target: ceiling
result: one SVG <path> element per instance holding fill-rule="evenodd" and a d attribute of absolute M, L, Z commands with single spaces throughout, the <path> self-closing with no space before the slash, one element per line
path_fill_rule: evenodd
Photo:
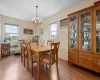
<path fill-rule="evenodd" d="M 35 18 L 36 13 L 35 6 L 37 5 L 39 6 L 38 11 L 39 16 L 41 19 L 45 19 L 55 14 L 57 14 L 57 13 L 66 9 L 68 9 L 76 5 L 78 5 L 78 4 L 83 2 L 84 1 L 88 1 L 86 0 L 0 0 L 1 1 L 0 4 L 0 15 L 3 15 L 19 19 L 31 21 L 34 16 Z"/>

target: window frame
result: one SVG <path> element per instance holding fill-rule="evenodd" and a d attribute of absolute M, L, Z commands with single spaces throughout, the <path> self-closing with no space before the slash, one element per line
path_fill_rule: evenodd
<path fill-rule="evenodd" d="M 20 31 L 19 33 L 20 29 L 19 31 L 19 25 L 7 23 L 4 23 L 4 40 L 6 36 L 6 34 L 18 34 L 18 41 L 19 39 Z M 6 33 L 6 25 L 9 25 L 18 27 L 18 33 Z"/>
<path fill-rule="evenodd" d="M 51 40 L 58 41 L 58 21 L 54 22 L 53 22 L 49 24 L 49 39 Z M 51 25 L 53 24 L 57 24 L 57 30 L 55 31 L 51 31 Z M 56 38 L 57 39 L 51 39 L 51 35 L 50 37 L 51 32 L 56 32 L 57 33 Z"/>

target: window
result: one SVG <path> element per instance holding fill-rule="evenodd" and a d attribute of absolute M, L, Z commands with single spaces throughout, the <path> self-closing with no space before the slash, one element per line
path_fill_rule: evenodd
<path fill-rule="evenodd" d="M 3 24 L 5 25 L 5 39 L 8 41 L 13 41 L 18 40 L 19 27 L 18 25 L 7 24 Z"/>
<path fill-rule="evenodd" d="M 57 41 L 58 40 L 57 27 L 57 22 L 50 24 L 50 40 L 54 40 Z"/>

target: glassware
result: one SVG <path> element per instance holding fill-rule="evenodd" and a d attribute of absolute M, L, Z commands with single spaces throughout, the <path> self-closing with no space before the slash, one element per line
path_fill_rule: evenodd
<path fill-rule="evenodd" d="M 96 11 L 96 52 L 100 52 L 100 9 L 99 9 L 97 10 Z"/>
<path fill-rule="evenodd" d="M 90 21 L 91 13 L 90 12 L 86 12 L 88 13 L 81 14 L 81 48 L 82 50 L 86 50 L 89 51 L 90 49 L 90 44 L 91 36 L 90 38 L 91 34 L 90 35 L 91 31 L 90 33 L 91 26 Z"/>
<path fill-rule="evenodd" d="M 76 42 L 77 36 L 77 17 L 75 16 L 71 17 L 70 18 L 70 37 L 71 35 L 70 40 L 70 47 L 72 48 L 76 48 L 76 44 L 77 40 Z"/>

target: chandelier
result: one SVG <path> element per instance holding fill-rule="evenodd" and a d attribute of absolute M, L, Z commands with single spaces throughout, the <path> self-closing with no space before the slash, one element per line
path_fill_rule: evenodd
<path fill-rule="evenodd" d="M 38 6 L 36 6 L 36 18 L 35 16 L 32 20 L 32 23 L 37 24 L 41 24 L 42 22 L 42 21 L 38 16 Z"/>

